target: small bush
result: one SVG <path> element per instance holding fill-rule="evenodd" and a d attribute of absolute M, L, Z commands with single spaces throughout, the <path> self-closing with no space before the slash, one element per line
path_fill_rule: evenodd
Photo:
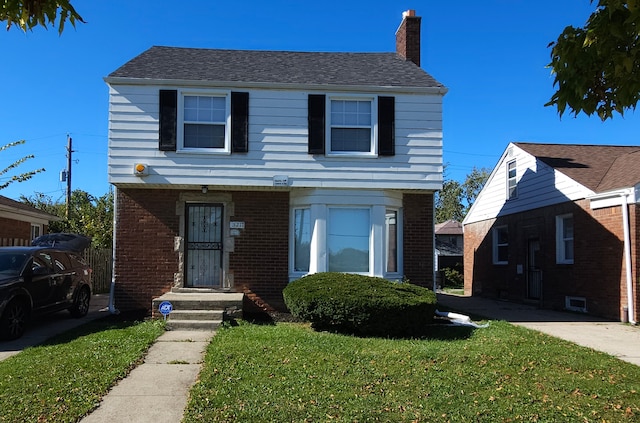
<path fill-rule="evenodd" d="M 456 288 L 460 288 L 464 287 L 464 277 L 463 273 L 454 267 L 449 267 L 442 269 L 444 276 L 443 286 L 453 287 Z"/>
<path fill-rule="evenodd" d="M 436 295 L 429 289 L 407 283 L 396 283 L 384 279 L 359 275 L 328 272 L 309 275 L 290 283 L 283 291 L 284 300 L 291 313 L 298 318 L 311 322 L 313 329 L 348 333 L 363 336 L 382 336 L 389 337 L 418 336 L 425 333 L 428 325 L 432 322 L 436 305 Z"/>

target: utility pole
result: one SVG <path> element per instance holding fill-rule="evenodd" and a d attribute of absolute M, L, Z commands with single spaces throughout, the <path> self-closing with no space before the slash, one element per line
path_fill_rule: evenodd
<path fill-rule="evenodd" d="M 72 157 L 73 152 L 72 147 L 72 139 L 68 133 L 67 135 L 67 171 L 66 180 L 67 184 L 66 195 L 66 217 L 68 221 L 71 216 L 70 205 L 71 207 L 71 179 Z"/>

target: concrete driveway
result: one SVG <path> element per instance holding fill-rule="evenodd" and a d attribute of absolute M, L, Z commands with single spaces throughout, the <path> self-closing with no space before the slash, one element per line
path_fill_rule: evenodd
<path fill-rule="evenodd" d="M 49 315 L 43 316 L 29 323 L 26 332 L 21 338 L 11 341 L 0 341 L 0 361 L 19 353 L 25 348 L 32 346 L 39 345 L 51 337 L 81 325 L 85 323 L 109 315 L 107 310 L 109 297 L 109 294 L 99 294 L 91 296 L 90 309 L 88 313 L 85 317 L 77 319 L 72 317 L 68 311 L 63 311 Z"/>
<path fill-rule="evenodd" d="M 529 305 L 485 298 L 460 296 L 437 293 L 438 303 L 446 307 L 464 314 L 481 316 L 493 320 L 503 320 L 587 347 L 607 353 L 620 359 L 631 363 L 640 366 L 640 327 L 577 313 L 542 310 Z"/>

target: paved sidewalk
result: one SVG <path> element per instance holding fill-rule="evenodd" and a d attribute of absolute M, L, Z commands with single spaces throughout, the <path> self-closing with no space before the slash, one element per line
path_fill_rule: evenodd
<path fill-rule="evenodd" d="M 98 408 L 82 420 L 81 423 L 120 422 L 135 422 L 172 423 L 181 422 L 187 403 L 190 389 L 196 381 L 202 365 L 205 350 L 214 335 L 213 331 L 167 331 L 159 337 L 149 350 L 143 364 L 139 365 L 124 379 L 111 389 L 103 399 Z"/>
<path fill-rule="evenodd" d="M 479 297 L 467 297 L 438 293 L 438 303 L 451 309 L 464 314 L 481 316 L 494 320 L 503 320 L 538 331 L 587 347 L 607 353 L 620 359 L 631 363 L 640 366 L 640 328 L 625 324 L 582 314 L 539 309 L 529 305 Z"/>

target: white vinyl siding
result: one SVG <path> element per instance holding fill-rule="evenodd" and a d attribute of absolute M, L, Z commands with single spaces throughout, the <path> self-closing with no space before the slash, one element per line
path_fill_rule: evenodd
<path fill-rule="evenodd" d="M 384 93 L 394 95 L 396 112 L 395 155 L 366 160 L 356 157 L 316 157 L 308 154 L 308 129 L 307 108 L 309 91 L 279 90 L 237 88 L 241 91 L 249 91 L 249 132 L 247 153 L 218 156 L 185 151 L 158 151 L 158 90 L 172 87 L 124 85 L 110 85 L 108 170 L 109 182 L 119 186 L 169 185 L 178 189 L 202 185 L 232 187 L 273 187 L 274 175 L 288 176 L 289 188 L 343 188 L 421 190 L 439 190 L 442 182 L 442 97 L 438 95 Z M 135 162 L 144 162 L 149 168 L 148 176 L 136 177 L 131 170 Z M 184 92 L 199 92 L 195 89 Z"/>
<path fill-rule="evenodd" d="M 556 262 L 559 264 L 573 264 L 574 260 L 574 229 L 573 214 L 567 214 L 556 217 Z"/>

